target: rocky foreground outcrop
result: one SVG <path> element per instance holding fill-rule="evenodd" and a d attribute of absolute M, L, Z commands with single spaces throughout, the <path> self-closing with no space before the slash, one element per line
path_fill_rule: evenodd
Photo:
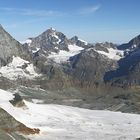
<path fill-rule="evenodd" d="M 16 139 L 17 140 L 22 139 L 20 140 L 25 140 L 28 139 L 24 137 L 24 136 L 32 134 L 39 134 L 39 131 L 41 130 L 37 129 L 33 129 L 28 127 L 14 119 L 14 118 L 1 108 L 0 109 L 0 139 L 4 138 L 2 139 L 5 140 L 3 139 L 10 140 L 12 139 L 12 137 Z"/>

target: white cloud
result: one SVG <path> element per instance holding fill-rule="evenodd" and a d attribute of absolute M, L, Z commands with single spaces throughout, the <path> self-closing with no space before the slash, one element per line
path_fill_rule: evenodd
<path fill-rule="evenodd" d="M 92 14 L 99 10 L 101 6 L 99 5 L 95 5 L 93 6 L 92 6 L 80 9 L 78 13 L 82 15 Z"/>
<path fill-rule="evenodd" d="M 15 15 L 30 16 L 41 17 L 45 17 L 54 16 L 52 17 L 57 16 L 62 16 L 63 14 L 61 12 L 52 10 L 40 10 L 26 9 L 11 8 L 5 7 L 0 7 L 0 12 L 3 14 Z"/>

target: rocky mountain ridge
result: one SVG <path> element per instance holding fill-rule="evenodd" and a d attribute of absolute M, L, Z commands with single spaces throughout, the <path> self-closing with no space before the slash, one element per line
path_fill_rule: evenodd
<path fill-rule="evenodd" d="M 11 59 L 6 64 L 1 66 L 0 71 L 0 88 L 5 89 L 16 89 L 22 86 L 38 89 L 39 88 L 55 93 L 53 96 L 49 96 L 50 100 L 55 103 L 56 102 L 62 103 L 66 105 L 71 105 L 88 108 L 97 109 L 102 109 L 109 108 L 115 103 L 118 107 L 121 104 L 125 105 L 119 109 L 127 112 L 128 108 L 133 106 L 133 111 L 139 112 L 139 105 L 137 101 L 136 102 L 139 90 L 139 59 L 139 47 L 134 45 L 138 43 L 139 38 L 137 37 L 132 40 L 127 44 L 128 48 L 123 48 L 115 44 L 107 42 L 101 43 L 91 44 L 84 41 L 75 36 L 73 38 L 69 39 L 62 33 L 55 30 L 51 28 L 47 30 L 38 36 L 34 38 L 30 38 L 23 44 L 16 42 L 19 46 L 14 45 L 13 49 L 14 48 L 22 48 L 21 55 L 17 51 L 17 54 L 11 54 Z M 62 101 L 58 99 L 58 95 L 60 95 L 62 94 L 68 98 L 80 98 L 78 103 L 74 103 L 67 103 Z M 8 41 L 9 45 L 11 37 L 6 31 L 1 32 L 4 41 L 5 40 L 4 35 L 5 33 L 9 39 Z M 6 44 L 3 44 L 2 47 L 7 48 Z M 94 104 L 92 102 L 94 99 Z M 102 103 L 99 105 L 100 101 Z M 89 98 L 93 99 L 92 101 Z M 22 54 L 26 54 L 25 56 Z"/>
<path fill-rule="evenodd" d="M 6 65 L 12 61 L 13 57 L 19 57 L 24 60 L 24 57 L 26 60 L 22 63 L 25 64 L 25 72 L 33 73 L 34 69 L 30 72 L 27 64 L 25 63 L 28 58 L 28 63 L 33 63 L 32 69 L 36 68 L 37 72 L 41 73 L 47 77 L 48 85 L 52 81 L 63 82 L 59 85 L 75 85 L 72 83 L 77 83 L 83 87 L 95 87 L 100 85 L 106 84 L 106 82 L 115 81 L 116 84 L 118 80 L 114 80 L 117 78 L 121 79 L 130 73 L 136 66 L 139 62 L 139 44 L 140 40 L 138 36 L 133 39 L 127 44 L 125 44 L 118 46 L 115 44 L 106 42 L 102 43 L 91 44 L 84 41 L 75 36 L 69 39 L 62 33 L 52 28 L 47 30 L 38 36 L 34 38 L 30 38 L 22 45 L 11 37 L 1 26 L 0 31 L 1 39 L 3 40 L 1 44 L 1 48 L 2 52 L 0 57 L 1 61 L 1 66 Z M 40 76 L 39 81 L 43 78 Z M 23 66 L 20 68 L 24 68 L 24 64 Z M 2 76 L 5 77 L 3 73 Z M 19 67 L 18 65 L 15 67 Z M 7 46 L 10 45 L 10 47 Z"/>

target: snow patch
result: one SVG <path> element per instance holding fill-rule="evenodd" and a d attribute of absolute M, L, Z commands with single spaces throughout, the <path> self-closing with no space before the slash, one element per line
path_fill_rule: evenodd
<path fill-rule="evenodd" d="M 134 43 L 131 48 L 133 49 L 137 47 L 136 43 L 135 45 Z"/>
<path fill-rule="evenodd" d="M 68 49 L 69 49 L 71 53 L 80 53 L 78 52 L 84 49 L 85 48 L 81 47 L 80 47 L 76 45 L 68 45 Z"/>
<path fill-rule="evenodd" d="M 27 39 L 26 41 L 22 41 L 19 43 L 23 44 L 27 43 L 29 47 L 31 45 L 32 41 L 31 39 Z"/>
<path fill-rule="evenodd" d="M 34 68 L 33 64 L 31 64 L 27 61 L 19 57 L 14 57 L 13 55 L 13 59 L 12 62 L 7 65 L 0 68 L 0 75 L 7 78 L 11 80 L 16 80 L 16 79 L 25 77 L 29 79 L 30 79 L 40 76 L 40 75 L 36 73 Z"/>
<path fill-rule="evenodd" d="M 39 51 L 41 49 L 39 48 L 35 48 L 35 50 L 32 50 L 32 53 L 35 53 Z"/>
<path fill-rule="evenodd" d="M 57 53 L 54 52 L 50 52 L 52 53 L 47 57 L 50 59 L 51 59 L 57 63 L 60 63 L 68 61 L 70 57 L 71 57 L 81 52 L 84 48 L 80 47 L 76 45 L 68 45 L 68 47 L 69 51 L 61 50 Z"/>
<path fill-rule="evenodd" d="M 77 39 L 82 42 L 86 45 L 87 45 L 89 44 L 85 41 L 81 39 Z"/>
<path fill-rule="evenodd" d="M 36 104 L 40 104 L 44 102 L 43 100 L 36 99 L 32 99 L 32 102 Z"/>
<path fill-rule="evenodd" d="M 124 51 L 111 48 L 107 48 L 109 52 L 102 51 L 96 50 L 94 50 L 100 54 L 104 55 L 111 59 L 116 60 L 120 60 L 124 55 Z"/>
<path fill-rule="evenodd" d="M 56 32 L 53 32 L 52 37 L 56 38 L 58 40 L 57 43 L 58 45 L 61 41 L 61 40 L 56 34 Z"/>

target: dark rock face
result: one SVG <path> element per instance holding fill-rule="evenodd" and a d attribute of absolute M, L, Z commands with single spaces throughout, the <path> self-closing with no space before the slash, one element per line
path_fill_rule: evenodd
<path fill-rule="evenodd" d="M 72 76 L 75 80 L 77 82 L 83 86 L 83 87 L 86 86 L 92 87 L 93 86 L 98 87 L 99 85 L 104 83 L 104 79 L 103 78 L 105 73 L 108 71 L 112 70 L 117 67 L 117 65 L 116 61 L 114 61 L 102 56 L 92 49 L 88 49 L 90 50 L 86 50 L 78 55 L 72 58 L 70 59 L 72 59 L 71 63 L 72 67 L 71 72 Z"/>
<path fill-rule="evenodd" d="M 95 49 L 100 51 L 104 51 L 104 52 L 108 53 L 108 49 L 106 48 L 112 48 L 116 49 L 117 48 L 116 44 L 111 43 L 107 42 L 103 43 L 96 43 L 95 45 Z"/>
<path fill-rule="evenodd" d="M 88 48 L 92 46 L 92 45 L 86 42 L 81 40 L 76 36 L 72 37 L 70 40 L 71 44 L 77 44 L 75 45 L 80 46 L 84 48 Z"/>
<path fill-rule="evenodd" d="M 140 47 L 140 35 L 138 35 L 138 36 L 129 41 L 128 43 L 120 45 L 119 47 L 118 45 L 118 49 L 122 50 L 131 49 L 129 50 L 134 50 Z"/>
<path fill-rule="evenodd" d="M 126 56 L 122 59 L 118 61 L 118 65 L 119 65 L 118 69 L 114 71 L 110 71 L 106 73 L 104 77 L 105 81 L 109 82 L 110 81 L 115 87 L 115 85 L 123 87 L 130 87 L 136 85 L 134 86 L 140 85 L 140 77 L 139 79 L 140 71 L 139 72 L 140 65 L 139 67 L 140 63 L 140 35 L 132 39 L 129 43 L 119 46 L 118 47 L 118 48 L 128 52 L 127 53 Z"/>
<path fill-rule="evenodd" d="M 48 52 L 48 51 L 52 52 L 50 51 L 56 52 L 59 50 L 57 49 L 64 50 L 68 50 L 68 47 L 69 41 L 63 33 L 59 32 L 58 32 L 55 30 L 51 28 L 44 32 L 40 35 L 35 38 L 30 39 L 32 40 L 32 44 L 31 42 L 30 47 L 33 49 L 40 48 L 40 49 Z"/>

